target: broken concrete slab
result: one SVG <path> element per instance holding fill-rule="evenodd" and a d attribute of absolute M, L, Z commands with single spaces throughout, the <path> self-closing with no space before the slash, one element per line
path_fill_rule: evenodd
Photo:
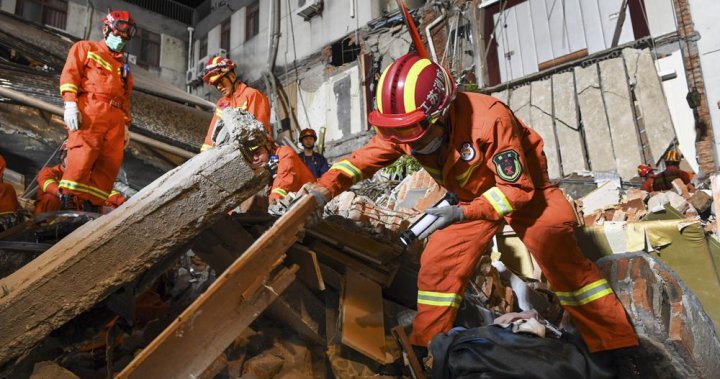
<path fill-rule="evenodd" d="M 518 118 L 519 118 L 527 124 L 532 127 L 529 122 L 530 118 L 531 85 L 524 85 L 526 86 L 517 87 L 511 90 L 509 94 L 509 106 Z"/>
<path fill-rule="evenodd" d="M 579 67 L 575 67 L 576 88 L 578 101 L 585 134 L 586 140 L 592 142 L 587 144 L 590 170 L 599 171 L 615 171 L 615 159 L 611 141 L 605 108 L 600 87 L 597 65 L 592 65 L 585 68 Z"/>
<path fill-rule="evenodd" d="M 45 361 L 43 362 L 39 362 L 35 364 L 32 375 L 31 374 L 30 379 L 79 379 L 79 377 L 74 374 L 70 371 L 58 365 L 57 363 L 49 361 Z"/>
<path fill-rule="evenodd" d="M 642 159 L 641 144 L 639 140 L 632 104 L 632 100 L 627 82 L 624 63 L 622 58 L 615 58 L 599 62 L 602 93 L 608 119 L 617 172 L 623 178 L 627 180 L 637 175 L 637 166 L 643 163 Z"/>
<path fill-rule="evenodd" d="M 548 172 L 550 179 L 561 178 L 560 162 L 557 143 L 556 142 L 553 118 L 553 105 L 552 84 L 551 80 L 543 80 L 531 82 L 531 99 L 530 118 L 529 125 L 538 132 L 543 139 L 544 145 L 544 151 L 547 158 Z"/>
<path fill-rule="evenodd" d="M 652 55 L 648 49 L 639 50 L 627 48 L 622 51 L 627 69 L 629 83 L 634 93 L 637 104 L 638 116 L 643 122 L 654 164 L 658 163 L 668 146 L 675 139 L 675 132 L 666 99 L 664 95 L 662 84 L 658 75 Z"/>
<path fill-rule="evenodd" d="M 569 175 L 570 173 L 587 169 L 582 138 L 580 131 L 577 112 L 577 100 L 575 92 L 575 84 L 574 73 L 571 71 L 553 75 L 552 82 L 553 103 L 555 123 L 555 130 L 557 137 L 562 168 L 562 175 Z"/>
<path fill-rule="evenodd" d="M 145 188 L 112 213 L 84 225 L 32 262 L 0 282 L 3 292 L 0 307 L 0 364 L 24 352 L 55 329 L 103 299 L 120 286 L 133 280 L 155 263 L 186 243 L 239 202 L 257 192 L 265 183 L 267 176 L 264 172 L 254 172 L 243 158 L 239 149 L 230 145 L 197 155 L 181 166 L 169 172 Z"/>

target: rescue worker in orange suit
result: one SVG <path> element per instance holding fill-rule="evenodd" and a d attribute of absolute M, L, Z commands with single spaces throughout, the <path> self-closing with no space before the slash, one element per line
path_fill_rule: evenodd
<path fill-rule="evenodd" d="M 59 182 L 61 181 L 66 169 L 67 155 L 67 144 L 65 143 L 61 146 L 60 153 L 60 159 L 61 163 L 55 166 L 47 167 L 43 167 L 38 174 L 38 191 L 36 205 L 33 213 L 36 215 L 41 213 L 58 211 L 62 210 L 61 197 L 59 186 Z M 126 200 L 119 192 L 113 190 L 106 201 L 102 204 L 104 208 L 115 209 Z"/>
<path fill-rule="evenodd" d="M 214 115 L 212 119 L 204 142 L 201 148 L 201 152 L 211 148 L 215 146 L 215 139 L 219 132 L 218 122 L 222 117 L 224 110 L 230 108 L 239 108 L 250 113 L 265 126 L 268 135 L 272 136 L 272 130 L 269 123 L 270 113 L 269 99 L 259 91 L 238 80 L 235 70 L 236 65 L 231 59 L 219 56 L 210 59 L 206 65 L 203 80 L 207 85 L 215 87 L 222 96 L 217 102 Z"/>
<path fill-rule="evenodd" d="M 300 155 L 308 168 L 316 178 L 321 177 L 328 169 L 328 163 L 326 158 L 321 154 L 314 151 L 314 148 L 317 137 L 316 131 L 310 128 L 306 128 L 301 131 L 299 140 L 303 147 L 303 151 Z"/>
<path fill-rule="evenodd" d="M 134 22 L 128 11 L 110 11 L 103 20 L 103 41 L 79 41 L 72 46 L 60 78 L 60 91 L 65 103 L 64 121 L 69 131 L 68 140 L 67 167 L 59 184 L 64 208 L 90 207 L 95 209 L 103 204 L 108 198 L 122 163 L 124 148 L 128 141 L 131 120 L 129 99 L 133 86 L 133 77 L 125 60 L 123 50 L 127 42 L 134 36 L 136 29 Z"/>
<path fill-rule="evenodd" d="M 474 273 L 477 262 L 496 233 L 506 221 L 511 226 L 534 256 L 565 309 L 570 313 L 590 350 L 596 352 L 618 349 L 613 354 L 633 349 L 620 349 L 638 345 L 638 338 L 613 290 L 594 264 L 580 252 L 574 234 L 576 219 L 573 210 L 561 191 L 549 182 L 542 138 L 521 121 L 498 99 L 478 93 L 455 93 L 455 83 L 444 68 L 415 54 L 407 54 L 388 66 L 379 79 L 375 110 L 367 118 L 378 134 L 350 157 L 335 163 L 310 192 L 321 205 L 359 181 L 367 178 L 405 154 L 413 156 L 439 184 L 458 196 L 460 203 L 456 206 L 429 208 L 424 212 L 439 217 L 419 238 L 430 237 L 422 256 L 418 280 L 417 314 L 414 320 L 410 341 L 422 355 L 434 335 L 451 330 L 467 283 Z"/>
<path fill-rule="evenodd" d="M 654 176 L 654 169 L 649 165 L 642 164 L 638 166 L 638 175 L 643 181 L 642 186 L 641 184 L 641 189 L 648 192 L 652 192 L 652 181 L 648 181 L 648 179 Z"/>
<path fill-rule="evenodd" d="M 652 175 L 646 179 L 642 186 L 643 189 L 649 192 L 656 191 L 662 191 L 673 190 L 672 182 L 676 179 L 680 178 L 685 185 L 691 184 L 690 183 L 691 178 L 689 173 L 679 168 L 681 158 L 681 154 L 678 150 L 673 148 L 667 151 L 662 159 L 665 161 L 666 169 L 658 174 Z"/>
<path fill-rule="evenodd" d="M 3 182 L 3 177 L 6 167 L 6 163 L 3 156 L 0 154 L 0 232 L 16 224 L 19 219 L 19 215 L 20 207 L 14 187 L 10 184 Z"/>
<path fill-rule="evenodd" d="M 257 169 L 263 167 L 268 167 L 271 173 L 272 179 L 269 196 L 268 196 L 271 207 L 286 197 L 290 192 L 298 192 L 305 183 L 314 183 L 316 180 L 299 156 L 291 147 L 285 146 L 275 147 L 273 140 L 269 138 L 265 130 L 253 130 L 253 134 L 248 140 L 248 149 L 252 152 L 251 163 L 252 168 Z"/>

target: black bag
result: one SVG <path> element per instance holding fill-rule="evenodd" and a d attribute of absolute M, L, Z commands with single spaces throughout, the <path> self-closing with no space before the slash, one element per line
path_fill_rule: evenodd
<path fill-rule="evenodd" d="M 591 355 L 580 338 L 565 333 L 560 339 L 539 337 L 524 333 L 514 334 L 510 328 L 503 328 L 498 324 L 470 329 L 456 328 L 445 334 L 440 334 L 434 337 L 429 348 L 433 358 L 432 379 L 459 378 L 560 378 L 564 379 L 575 378 L 583 378 L 598 379 L 613 378 L 615 373 L 602 360 L 607 358 L 602 355 Z"/>

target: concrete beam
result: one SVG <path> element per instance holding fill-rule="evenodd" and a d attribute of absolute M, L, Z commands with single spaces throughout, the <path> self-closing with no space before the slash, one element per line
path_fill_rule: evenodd
<path fill-rule="evenodd" d="M 629 83 L 634 92 L 638 107 L 638 119 L 642 119 L 653 160 L 652 164 L 657 164 L 663 154 L 675 137 L 675 133 L 667 101 L 664 95 L 662 84 L 658 76 L 653 59 L 648 49 L 641 50 L 631 49 L 623 49 L 623 55 L 627 69 Z"/>
<path fill-rule="evenodd" d="M 612 147 L 608 123 L 600 87 L 597 64 L 583 68 L 579 66 L 575 68 L 576 88 L 578 101 L 586 139 L 590 164 L 590 169 L 596 171 L 615 171 L 615 159 Z"/>
<path fill-rule="evenodd" d="M 550 80 L 532 81 L 531 88 L 531 97 L 530 120 L 529 125 L 538 132 L 544 141 L 544 149 L 547 159 L 549 177 L 553 179 L 562 177 L 560 167 L 558 148 L 556 141 L 553 118 L 553 111 L 552 84 Z"/>
<path fill-rule="evenodd" d="M 637 175 L 637 166 L 643 163 L 642 158 L 641 144 L 638 135 L 630 92 L 625 71 L 624 63 L 622 58 L 615 58 L 599 62 L 602 91 L 612 140 L 617 172 L 623 179 L 628 180 Z"/>
<path fill-rule="evenodd" d="M 178 247 L 186 244 L 204 229 L 220 218 L 226 211 L 260 190 L 267 180 L 265 172 L 254 172 L 246 162 L 239 149 L 230 144 L 198 155 L 150 184 L 112 213 L 84 225 L 26 266 L 0 281 L 0 354 L 0 364 L 6 363 L 12 358 L 25 352 L 51 332 L 79 314 L 87 310 L 124 284 L 133 280 Z"/>
<path fill-rule="evenodd" d="M 555 128 L 559 147 L 563 175 L 567 175 L 573 172 L 587 169 L 587 163 L 585 158 L 583 142 L 579 127 L 579 118 L 577 112 L 578 107 L 575 89 L 575 80 L 573 72 L 565 72 L 559 74 L 553 75 L 552 79 Z"/>

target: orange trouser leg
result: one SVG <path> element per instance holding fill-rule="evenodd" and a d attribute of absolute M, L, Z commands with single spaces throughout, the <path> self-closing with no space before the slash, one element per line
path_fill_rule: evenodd
<path fill-rule="evenodd" d="M 638 338 L 626 315 L 624 308 L 602 276 L 596 265 L 584 256 L 578 246 L 574 235 L 575 217 L 569 204 L 559 189 L 551 188 L 544 191 L 538 191 L 532 202 L 512 215 L 509 222 L 538 263 L 553 289 L 560 298 L 563 305 L 573 318 L 583 338 L 591 352 L 634 346 L 638 344 Z"/>
<path fill-rule="evenodd" d="M 77 131 L 69 133 L 67 146 L 68 148 L 66 168 L 59 186 L 63 192 L 72 194 L 83 200 L 88 200 L 94 204 L 98 202 L 101 204 L 107 197 L 109 193 L 98 188 L 92 185 L 91 178 L 95 163 L 101 152 L 104 135 L 104 131 L 94 127 L 88 128 L 82 128 Z"/>
<path fill-rule="evenodd" d="M 124 126 L 121 124 L 117 124 L 107 131 L 104 138 L 101 150 L 95 164 L 91 177 L 91 185 L 102 190 L 104 192 L 110 194 L 112 191 L 114 183 L 123 161 L 124 153 Z M 104 201 L 99 204 L 94 205 L 101 205 Z"/>
<path fill-rule="evenodd" d="M 42 193 L 44 194 L 39 195 L 35 206 L 34 213 L 35 215 L 46 212 L 61 211 L 61 203 L 59 198 L 55 195 L 47 193 Z"/>
<path fill-rule="evenodd" d="M 431 339 L 437 334 L 451 330 L 465 286 L 474 273 L 478 261 L 485 251 L 495 233 L 501 224 L 497 222 L 480 220 L 463 223 L 454 224 L 433 233 L 421 257 L 421 263 L 418 279 L 418 311 L 414 321 L 410 342 L 414 345 L 427 347 Z"/>

